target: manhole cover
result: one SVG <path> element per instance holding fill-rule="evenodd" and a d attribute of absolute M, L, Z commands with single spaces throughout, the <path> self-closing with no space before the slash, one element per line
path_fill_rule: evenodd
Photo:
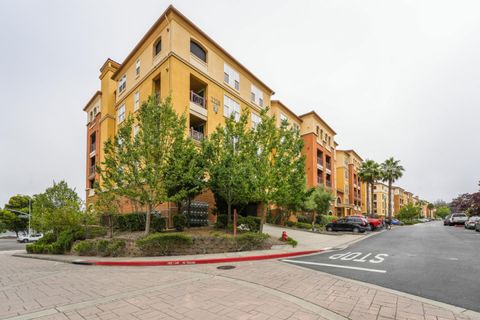
<path fill-rule="evenodd" d="M 221 266 L 217 267 L 217 269 L 224 270 L 228 270 L 236 268 L 235 266 L 229 265 L 224 265 L 226 266 Z"/>

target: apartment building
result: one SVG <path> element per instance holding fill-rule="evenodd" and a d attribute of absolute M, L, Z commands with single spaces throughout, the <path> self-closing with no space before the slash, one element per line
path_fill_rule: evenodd
<path fill-rule="evenodd" d="M 376 182 L 374 186 L 373 203 L 373 213 L 379 216 L 387 216 L 388 212 L 388 186 L 385 184 L 380 182 Z"/>
<path fill-rule="evenodd" d="M 162 98 L 171 96 L 173 105 L 178 114 L 187 114 L 188 135 L 196 141 L 200 141 L 213 132 L 218 125 L 223 125 L 227 116 L 239 117 L 242 110 L 249 110 L 251 114 L 251 126 L 260 121 L 259 114 L 263 108 L 270 105 L 270 99 L 274 91 L 269 87 L 176 9 L 171 5 L 147 32 L 121 64 L 109 59 L 104 64 L 100 70 L 100 90 L 94 94 L 84 109 L 87 114 L 87 203 L 93 195 L 93 184 L 97 178 L 95 174 L 95 165 L 103 161 L 102 147 L 106 140 L 114 136 L 117 129 L 128 115 L 134 114 L 150 95 L 155 94 Z M 207 194 L 208 201 L 212 202 L 214 198 Z"/>
<path fill-rule="evenodd" d="M 306 159 L 306 163 L 307 187 L 314 187 L 322 185 L 333 192 L 336 190 L 335 184 L 336 158 L 335 160 L 337 143 L 334 140 L 336 133 L 314 110 L 305 114 L 299 116 L 302 120 L 300 133 L 304 141 L 304 152 Z"/>
<path fill-rule="evenodd" d="M 405 191 L 403 188 L 394 186 L 393 189 L 392 194 L 393 192 L 393 209 L 394 215 L 398 214 L 401 208 L 405 206 L 406 204 L 404 201 L 404 195 Z"/>
<path fill-rule="evenodd" d="M 336 150 L 336 202 L 336 210 L 337 216 L 356 215 L 361 214 L 366 212 L 366 192 L 368 192 L 364 183 L 362 183 L 358 174 L 363 159 L 353 150 Z"/>

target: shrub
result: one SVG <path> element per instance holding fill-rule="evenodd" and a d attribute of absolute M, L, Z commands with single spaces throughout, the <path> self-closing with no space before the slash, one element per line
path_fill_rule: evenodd
<path fill-rule="evenodd" d="M 258 249 L 264 246 L 265 246 L 266 242 L 269 238 L 269 234 L 248 232 L 249 233 L 244 233 L 237 236 L 235 240 L 238 252 L 239 251 L 246 251 L 256 249 Z"/>
<path fill-rule="evenodd" d="M 108 249 L 110 242 L 110 241 L 103 239 L 102 240 L 98 240 L 96 243 L 96 254 L 102 256 L 109 256 L 110 254 L 109 250 Z"/>
<path fill-rule="evenodd" d="M 287 237 L 287 240 L 285 242 L 293 247 L 296 247 L 298 244 L 298 242 L 292 238 L 291 237 Z M 281 237 L 280 236 L 279 240 L 283 241 L 283 238 Z"/>
<path fill-rule="evenodd" d="M 144 213 L 130 213 L 128 214 L 121 214 L 117 215 L 115 223 L 115 229 L 117 229 L 121 231 L 141 231 L 145 230 L 146 214 Z"/>
<path fill-rule="evenodd" d="M 177 214 L 173 216 L 173 224 L 174 228 L 178 231 L 183 231 L 184 229 L 187 225 L 187 219 L 184 214 Z"/>
<path fill-rule="evenodd" d="M 85 237 L 86 239 L 90 239 L 94 238 L 101 237 L 105 236 L 107 233 L 107 231 L 105 227 L 101 226 L 86 226 L 85 229 Z"/>
<path fill-rule="evenodd" d="M 304 223 L 311 223 L 311 219 L 304 215 L 297 215 L 297 222 Z"/>
<path fill-rule="evenodd" d="M 261 218 L 253 216 L 249 216 L 245 217 L 241 216 L 238 216 L 237 219 L 237 227 L 241 225 L 245 225 L 248 229 L 249 231 L 253 232 L 257 232 L 260 230 Z"/>
<path fill-rule="evenodd" d="M 49 233 L 44 234 L 42 238 L 38 240 L 35 244 L 49 244 L 54 243 L 57 239 L 54 233 L 53 232 L 49 232 Z"/>
<path fill-rule="evenodd" d="M 316 224 L 322 225 L 323 226 L 339 218 L 335 217 L 337 216 L 325 215 L 318 215 L 316 219 Z"/>
<path fill-rule="evenodd" d="M 296 226 L 297 223 L 289 220 L 286 222 L 286 224 L 288 227 L 292 227 Z"/>
<path fill-rule="evenodd" d="M 55 242 L 58 246 L 58 247 L 62 254 L 71 250 L 72 246 L 76 240 L 85 240 L 85 231 L 80 229 L 69 229 L 71 230 L 66 230 L 61 232 L 58 237 L 57 241 Z"/>
<path fill-rule="evenodd" d="M 97 246 L 96 241 L 92 240 L 82 240 L 84 241 L 77 242 L 73 247 L 73 251 L 77 253 L 78 255 L 83 256 L 92 256 L 97 254 Z"/>
<path fill-rule="evenodd" d="M 226 228 L 228 219 L 228 216 L 226 215 L 218 215 L 217 218 L 217 220 L 214 226 L 214 227 L 218 229 L 222 229 Z"/>
<path fill-rule="evenodd" d="M 189 246 L 193 244 L 193 240 L 190 236 L 180 233 L 154 233 L 140 239 L 136 242 L 138 246 L 145 254 L 150 255 L 167 255 L 171 253 L 174 248 L 185 246 Z"/>
<path fill-rule="evenodd" d="M 297 224 L 296 222 L 296 227 L 302 229 L 312 229 L 312 224 L 308 223 L 302 223 L 298 222 Z"/>
<path fill-rule="evenodd" d="M 166 229 L 166 218 L 159 214 L 153 214 L 152 217 L 151 223 L 151 227 L 152 231 L 156 232 L 160 232 Z"/>
<path fill-rule="evenodd" d="M 122 255 L 126 245 L 125 241 L 123 240 L 115 239 L 117 240 L 111 240 L 107 248 L 108 254 L 113 257 L 116 257 Z"/>

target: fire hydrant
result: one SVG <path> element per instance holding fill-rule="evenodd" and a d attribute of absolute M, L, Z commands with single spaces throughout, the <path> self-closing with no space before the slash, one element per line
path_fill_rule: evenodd
<path fill-rule="evenodd" d="M 282 234 L 282 241 L 287 241 L 288 236 L 287 235 L 286 231 L 283 231 Z"/>

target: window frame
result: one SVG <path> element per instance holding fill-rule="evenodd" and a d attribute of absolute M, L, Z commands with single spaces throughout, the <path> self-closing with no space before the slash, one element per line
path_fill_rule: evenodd
<path fill-rule="evenodd" d="M 160 37 L 154 42 L 153 49 L 153 56 L 156 57 L 161 53 L 162 49 L 162 38 Z M 157 51 L 158 47 L 157 49 L 157 46 L 160 45 L 160 49 Z"/>
<path fill-rule="evenodd" d="M 134 94 L 134 111 L 137 111 L 139 109 L 140 105 L 140 92 L 138 89 Z"/>
<path fill-rule="evenodd" d="M 123 104 L 118 107 L 117 112 L 117 124 L 119 124 L 123 122 L 126 118 L 126 107 L 124 102 Z"/>
<path fill-rule="evenodd" d="M 135 74 L 137 78 L 140 74 L 141 63 L 140 59 L 137 59 L 135 63 Z"/>
<path fill-rule="evenodd" d="M 197 41 L 193 39 L 190 39 L 190 54 L 194 55 L 197 58 L 205 63 L 207 63 L 208 59 L 208 52 L 204 46 L 202 45 Z M 205 57 L 204 59 L 196 54 L 192 51 L 192 44 L 200 49 L 201 53 L 202 51 Z"/>

